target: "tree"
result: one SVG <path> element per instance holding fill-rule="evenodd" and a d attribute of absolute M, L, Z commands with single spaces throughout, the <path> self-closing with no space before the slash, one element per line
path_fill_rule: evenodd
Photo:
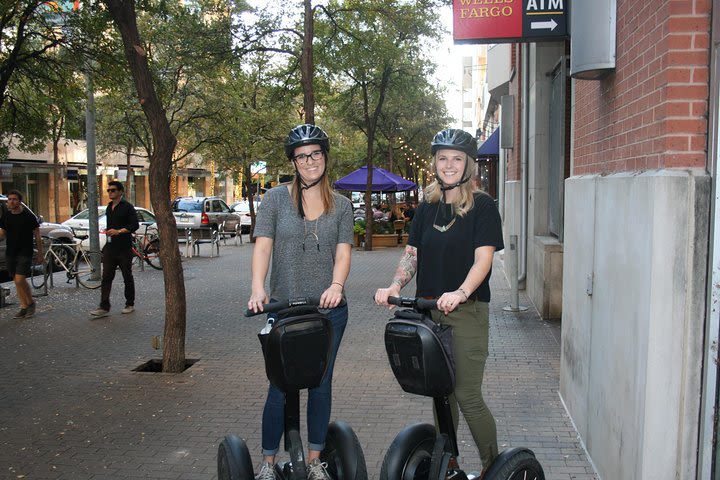
<path fill-rule="evenodd" d="M 163 262 L 163 275 L 165 283 L 165 325 L 163 341 L 163 371 L 176 373 L 185 370 L 186 298 L 185 294 L 184 277 L 179 251 L 177 247 L 177 232 L 175 226 L 175 221 L 170 208 L 170 174 L 176 139 L 173 134 L 163 106 L 156 91 L 148 61 L 146 49 L 140 37 L 136 19 L 135 4 L 133 0 L 104 0 L 123 41 L 125 55 L 130 69 L 137 92 L 138 100 L 149 123 L 153 141 L 153 149 L 150 158 L 150 168 L 151 200 L 158 224 Z"/>
<path fill-rule="evenodd" d="M 419 170 L 415 165 L 418 160 L 416 155 L 430 156 L 430 139 L 440 130 L 447 127 L 450 121 L 444 100 L 437 88 L 429 83 L 432 65 L 428 65 L 425 72 L 414 76 L 404 76 L 395 83 L 379 119 L 378 128 L 384 141 L 378 140 L 378 148 L 385 153 L 387 169 L 398 173 L 420 185 Z M 418 202 L 416 191 L 414 201 Z"/>
<path fill-rule="evenodd" d="M 414 76 L 421 70 L 419 66 L 426 62 L 417 46 L 423 38 L 434 38 L 437 34 L 433 27 L 432 2 L 405 2 L 398 0 L 380 0 L 370 3 L 355 0 L 342 2 L 331 0 L 326 10 L 334 12 L 330 21 L 323 25 L 324 36 L 338 38 L 323 50 L 322 66 L 327 75 L 333 77 L 341 91 L 341 100 L 348 123 L 362 130 L 366 137 L 366 163 L 369 169 L 365 197 L 367 229 L 371 232 L 373 219 L 371 197 L 372 169 L 375 158 L 376 135 L 378 131 L 380 118 L 393 85 L 406 75 Z M 372 239 L 369 235 L 364 243 L 367 250 L 372 250 Z"/>
<path fill-rule="evenodd" d="M 76 67 L 73 56 L 67 54 L 66 45 L 68 37 L 63 27 L 70 12 L 64 12 L 50 2 L 25 0 L 14 2 L 4 2 L 0 17 L 0 107 L 0 158 L 6 157 L 10 144 L 15 143 L 25 151 L 41 151 L 53 135 L 49 132 L 54 124 L 56 133 L 64 134 L 66 123 L 62 119 L 77 107 L 77 103 L 82 97 L 81 90 L 79 98 L 73 73 Z M 64 124 L 62 129 L 58 130 L 60 123 Z"/>
<path fill-rule="evenodd" d="M 223 83 L 216 88 L 213 101 L 221 105 L 225 115 L 209 120 L 208 128 L 218 134 L 218 140 L 205 146 L 202 151 L 217 162 L 219 168 L 235 173 L 236 177 L 242 176 L 245 191 L 250 199 L 255 187 L 252 183 L 252 167 L 261 161 L 278 171 L 287 166 L 282 148 L 284 136 L 292 122 L 292 98 L 283 86 L 282 77 L 278 77 L 278 69 L 273 67 L 266 52 L 248 53 L 243 68 L 237 65 L 227 72 Z M 255 217 L 254 202 L 250 202 L 251 226 L 251 241 L 254 241 L 253 234 Z"/>

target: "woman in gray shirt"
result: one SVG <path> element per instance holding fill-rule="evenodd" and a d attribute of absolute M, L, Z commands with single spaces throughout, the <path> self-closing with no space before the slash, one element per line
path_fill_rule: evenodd
<path fill-rule="evenodd" d="M 351 246 L 353 239 L 353 217 L 350 200 L 332 191 L 326 172 L 330 142 L 324 131 L 315 125 L 305 124 L 291 129 L 285 144 L 285 152 L 296 168 L 294 182 L 270 189 L 265 195 L 259 209 L 255 232 L 256 240 L 252 260 L 252 291 L 247 307 L 257 313 L 270 299 L 283 300 L 299 297 L 320 297 L 320 308 L 329 309 L 328 315 L 333 325 L 333 350 L 326 374 L 319 386 L 308 391 L 308 480 L 331 480 L 319 458 L 324 447 L 331 410 L 331 387 L 333 366 L 348 318 L 347 305 L 338 306 L 343 298 L 343 288 L 350 269 Z M 263 412 L 262 429 L 263 460 L 257 480 L 272 480 L 276 479 L 273 466 L 283 431 L 284 394 L 271 384 Z M 272 264 L 268 293 L 265 289 L 265 279 Z"/>

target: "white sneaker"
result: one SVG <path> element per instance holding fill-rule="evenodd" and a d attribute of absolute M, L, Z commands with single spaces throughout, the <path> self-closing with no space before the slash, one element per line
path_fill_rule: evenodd
<path fill-rule="evenodd" d="M 263 461 L 260 467 L 260 472 L 255 476 L 255 480 L 276 480 L 276 477 L 274 467 L 269 462 Z"/>
<path fill-rule="evenodd" d="M 90 314 L 91 315 L 98 318 L 107 316 L 109 314 L 109 310 L 101 309 L 103 308 L 98 308 L 98 309 L 91 311 Z"/>
<path fill-rule="evenodd" d="M 321 462 L 319 458 L 315 458 L 309 465 L 308 472 L 308 480 L 332 480 L 326 469 L 328 463 Z"/>
<path fill-rule="evenodd" d="M 135 309 L 133 305 L 126 305 L 121 311 L 122 314 L 128 314 L 134 312 Z"/>

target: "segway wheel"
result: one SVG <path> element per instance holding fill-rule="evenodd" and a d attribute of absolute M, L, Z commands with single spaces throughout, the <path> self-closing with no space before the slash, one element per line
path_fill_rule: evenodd
<path fill-rule="evenodd" d="M 380 475 L 380 480 L 437 480 L 429 478 L 433 448 L 436 437 L 436 431 L 434 426 L 429 424 L 415 424 L 405 428 L 397 435 L 388 449 L 383 462 Z"/>
<path fill-rule="evenodd" d="M 347 423 L 338 421 L 330 423 L 327 434 L 325 446 L 320 455 L 321 461 L 327 463 L 327 470 L 333 479 L 338 480 L 367 480 L 368 477 L 364 455 L 359 441 L 356 435 L 352 429 Z"/>
<path fill-rule="evenodd" d="M 524 448 L 513 448 L 504 451 L 495 459 L 485 475 L 485 480 L 545 480 L 544 472 L 540 464 L 531 450 Z"/>
<path fill-rule="evenodd" d="M 220 444 L 218 450 L 218 480 L 254 480 L 254 473 L 250 454 L 246 444 L 242 439 L 235 435 L 227 435 Z"/>

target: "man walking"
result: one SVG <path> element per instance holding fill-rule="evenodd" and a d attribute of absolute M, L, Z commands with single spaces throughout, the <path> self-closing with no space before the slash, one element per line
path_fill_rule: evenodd
<path fill-rule="evenodd" d="M 134 279 L 132 273 L 132 253 L 131 249 L 132 241 L 132 235 L 139 227 L 138 217 L 134 206 L 123 198 L 124 192 L 123 184 L 118 181 L 110 181 L 108 185 L 107 192 L 111 201 L 108 205 L 105 213 L 106 217 L 106 243 L 102 251 L 101 301 L 98 309 L 91 311 L 91 315 L 95 317 L 103 317 L 108 315 L 110 310 L 110 294 L 116 268 L 119 267 L 123 277 L 124 283 L 125 306 L 122 310 L 123 315 L 134 311 L 135 291 Z"/>
<path fill-rule="evenodd" d="M 6 239 L 6 262 L 8 272 L 14 282 L 21 309 L 13 318 L 18 319 L 33 317 L 35 310 L 35 305 L 27 278 L 31 273 L 33 253 L 34 248 L 33 243 L 33 237 L 37 248 L 37 263 L 42 265 L 43 257 L 43 245 L 39 229 L 39 222 L 33 213 L 22 205 L 22 194 L 16 190 L 11 190 L 7 195 L 7 202 L 8 212 L 0 217 L 0 239 Z"/>

